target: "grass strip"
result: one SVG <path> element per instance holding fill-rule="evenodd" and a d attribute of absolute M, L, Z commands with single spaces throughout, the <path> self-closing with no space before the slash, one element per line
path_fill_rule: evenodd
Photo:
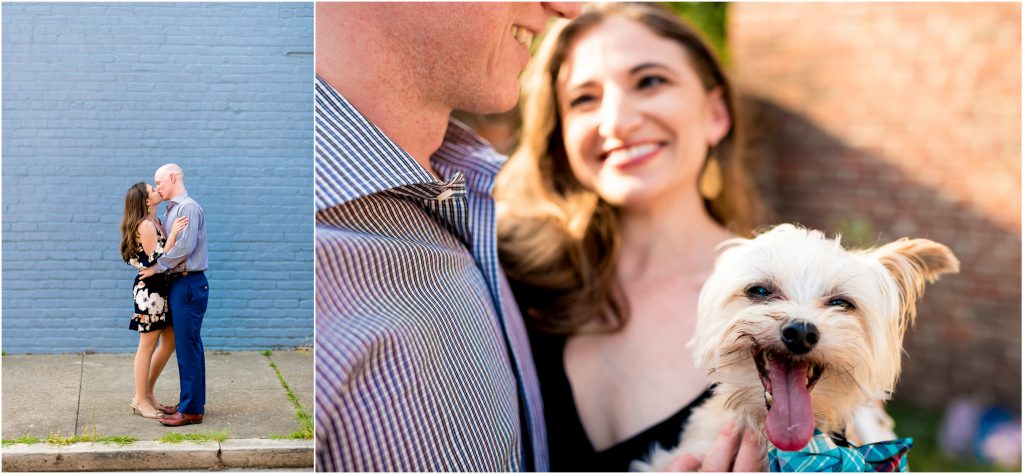
<path fill-rule="evenodd" d="M 223 442 L 230 436 L 227 429 L 219 431 L 209 432 L 181 433 L 176 433 L 170 432 L 165 434 L 157 440 L 162 443 L 177 444 L 186 441 L 197 443 L 197 444 L 212 441 Z"/>
<path fill-rule="evenodd" d="M 308 433 L 301 429 L 291 433 L 287 435 L 271 435 L 269 439 L 280 440 L 300 440 L 311 439 Z"/>
<path fill-rule="evenodd" d="M 65 437 L 60 435 L 60 433 L 50 433 L 43 441 L 48 444 L 60 446 L 86 442 L 97 442 L 105 444 L 113 444 L 119 446 L 123 446 L 137 441 L 136 437 L 129 435 L 120 435 L 104 436 L 98 435 L 95 430 L 91 430 L 79 435 L 69 436 Z M 35 438 L 31 438 L 38 442 L 40 441 Z"/>
<path fill-rule="evenodd" d="M 100 442 L 107 444 L 114 444 L 118 446 L 123 446 L 137 441 L 136 437 L 129 435 L 115 435 L 113 436 L 104 436 L 100 438 Z"/>
<path fill-rule="evenodd" d="M 262 353 L 267 359 L 270 366 L 274 371 L 282 387 L 285 389 L 287 397 L 295 408 L 295 415 L 300 424 L 300 429 L 287 435 L 274 435 L 270 437 L 273 439 L 313 439 L 313 420 L 311 414 L 302 406 L 297 397 L 284 378 L 276 363 L 271 359 L 271 350 L 266 350 Z"/>
<path fill-rule="evenodd" d="M 42 442 L 39 438 L 28 436 L 24 436 L 14 439 L 6 439 L 2 440 L 2 446 L 6 447 L 15 444 L 36 444 Z"/>

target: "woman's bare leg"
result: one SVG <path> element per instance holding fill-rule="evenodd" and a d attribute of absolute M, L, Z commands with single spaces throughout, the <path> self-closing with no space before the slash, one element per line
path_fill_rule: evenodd
<path fill-rule="evenodd" d="M 154 407 L 158 406 L 154 391 L 155 385 L 164 368 L 175 349 L 175 342 L 173 328 L 172 326 L 168 326 L 161 330 L 160 343 L 153 355 L 149 371 L 149 377 L 147 383 L 147 397 Z"/>
<path fill-rule="evenodd" d="M 134 362 L 134 376 L 135 394 L 131 403 L 137 408 L 145 413 L 152 413 L 156 411 L 155 407 L 151 403 L 147 395 L 147 386 L 150 375 L 150 361 L 152 357 L 160 335 L 159 332 L 140 333 L 139 343 Z"/>

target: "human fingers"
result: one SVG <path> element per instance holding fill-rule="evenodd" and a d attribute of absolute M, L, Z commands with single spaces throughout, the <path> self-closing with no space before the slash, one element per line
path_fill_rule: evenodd
<path fill-rule="evenodd" d="M 701 465 L 701 461 L 692 454 L 685 454 L 676 458 L 667 466 L 666 471 L 669 472 L 694 472 L 700 469 Z"/>
<path fill-rule="evenodd" d="M 739 438 L 740 434 L 735 431 L 734 423 L 730 421 L 725 424 L 716 438 L 711 448 L 708 453 L 704 458 L 700 468 L 702 471 L 719 472 L 724 472 L 731 471 L 737 448 L 740 440 Z"/>
<path fill-rule="evenodd" d="M 748 429 L 744 431 L 736 457 L 731 470 L 738 472 L 758 472 L 762 470 L 764 466 L 764 450 L 759 436 L 752 430 Z"/>

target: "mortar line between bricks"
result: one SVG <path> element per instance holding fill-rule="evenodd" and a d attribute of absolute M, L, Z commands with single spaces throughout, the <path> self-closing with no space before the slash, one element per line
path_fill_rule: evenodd
<path fill-rule="evenodd" d="M 84 380 L 84 359 L 86 355 L 84 352 L 81 356 L 80 365 L 80 369 L 79 390 L 76 403 L 76 410 L 75 427 L 72 436 L 78 435 L 78 430 L 80 414 L 81 397 L 82 391 L 82 387 Z"/>

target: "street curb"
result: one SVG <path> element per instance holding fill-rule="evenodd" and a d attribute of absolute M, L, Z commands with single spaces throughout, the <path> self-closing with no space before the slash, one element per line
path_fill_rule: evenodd
<path fill-rule="evenodd" d="M 223 442 L 212 441 L 200 443 L 186 442 L 171 444 L 154 441 L 139 441 L 123 446 L 98 443 L 79 443 L 63 446 L 55 446 L 42 443 L 29 445 L 25 444 L 15 444 L 2 448 L 2 471 L 128 471 L 151 470 L 216 470 L 234 468 L 261 468 L 265 469 L 282 468 L 305 468 L 313 470 L 313 440 L 229 439 Z"/>

